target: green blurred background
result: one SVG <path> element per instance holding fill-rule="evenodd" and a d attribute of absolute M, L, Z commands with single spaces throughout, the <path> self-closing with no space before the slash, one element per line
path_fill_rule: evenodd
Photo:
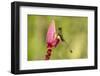
<path fill-rule="evenodd" d="M 28 17 L 28 48 L 27 55 L 28 53 L 27 57 L 28 55 L 28 61 L 37 60 L 44 60 L 45 58 L 45 57 L 47 50 L 46 45 L 47 47 L 46 40 L 46 36 L 47 30 L 52 19 L 56 20 L 55 21 L 56 29 L 56 31 L 58 27 L 61 27 L 62 29 L 62 31 L 64 38 L 70 46 L 70 47 L 72 51 L 72 53 L 69 52 L 69 48 L 68 50 L 66 44 L 62 45 L 64 44 L 59 44 L 57 47 L 52 49 L 52 54 L 50 59 L 54 60 L 54 59 L 58 60 L 56 59 L 78 59 L 87 58 L 88 56 L 88 52 L 87 47 L 88 43 L 87 39 L 88 35 L 88 17 L 66 16 L 50 16 L 36 15 L 32 15 L 30 14 L 26 17 Z"/>

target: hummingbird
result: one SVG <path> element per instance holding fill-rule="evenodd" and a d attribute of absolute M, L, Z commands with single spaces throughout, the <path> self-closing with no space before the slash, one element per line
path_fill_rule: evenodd
<path fill-rule="evenodd" d="M 58 43 L 59 45 L 61 41 L 62 42 L 66 45 L 68 46 L 66 47 L 69 47 L 68 43 L 66 41 L 63 36 L 62 32 L 62 28 L 60 27 L 58 27 L 58 32 L 57 32 L 55 27 L 55 23 L 54 19 L 53 19 L 50 24 L 48 28 L 47 34 L 46 37 L 47 48 L 47 52 L 45 56 L 45 60 L 49 60 L 51 56 L 52 52 L 52 49 L 57 47 Z M 72 52 L 72 50 L 70 49 L 71 54 Z"/>

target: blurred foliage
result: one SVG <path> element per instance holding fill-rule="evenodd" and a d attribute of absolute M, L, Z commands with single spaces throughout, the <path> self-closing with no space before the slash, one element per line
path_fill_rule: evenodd
<path fill-rule="evenodd" d="M 87 39 L 88 35 L 87 36 L 88 32 L 88 19 L 87 17 L 67 16 L 50 16 L 28 15 L 28 59 L 29 61 L 34 60 L 44 60 L 45 58 L 45 57 L 47 50 L 46 45 L 47 47 L 46 40 L 46 36 L 47 30 L 52 19 L 56 20 L 55 21 L 56 27 L 56 31 L 58 27 L 61 27 L 62 29 L 62 31 L 64 38 L 69 45 L 71 50 L 72 50 L 72 52 L 71 54 L 66 44 L 64 43 L 60 43 L 57 47 L 52 49 L 53 50 L 52 52 L 51 59 L 78 59 L 87 58 L 88 56 L 87 57 L 88 53 L 87 55 L 88 52 L 87 47 L 88 43 Z"/>

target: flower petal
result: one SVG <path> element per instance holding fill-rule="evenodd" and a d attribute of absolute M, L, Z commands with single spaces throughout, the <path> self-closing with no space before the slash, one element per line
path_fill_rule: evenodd
<path fill-rule="evenodd" d="M 55 21 L 53 19 L 50 24 L 47 32 L 47 36 L 46 39 L 47 43 L 52 43 L 54 40 L 54 36 L 56 32 L 55 27 Z"/>

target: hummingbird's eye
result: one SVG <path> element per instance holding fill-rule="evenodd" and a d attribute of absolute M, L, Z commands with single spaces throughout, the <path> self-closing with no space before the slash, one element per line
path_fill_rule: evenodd
<path fill-rule="evenodd" d="M 60 27 L 57 29 L 62 30 L 62 28 Z"/>

